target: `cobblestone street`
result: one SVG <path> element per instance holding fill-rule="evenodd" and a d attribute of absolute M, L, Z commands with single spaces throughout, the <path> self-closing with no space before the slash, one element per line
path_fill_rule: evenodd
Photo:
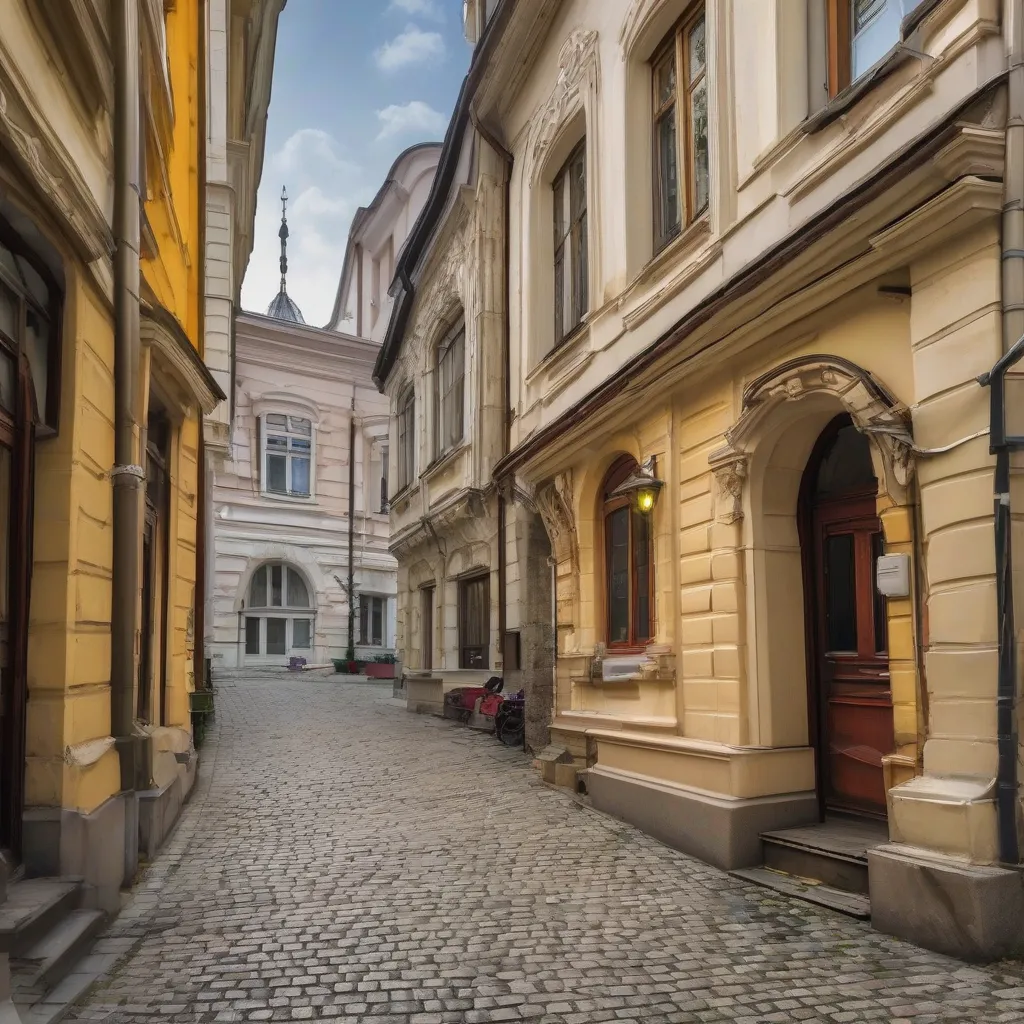
<path fill-rule="evenodd" d="M 390 690 L 377 686 L 286 678 L 220 684 L 216 727 L 206 744 L 198 786 L 174 835 L 103 942 L 131 950 L 69 1018 L 118 1024 L 156 1020 L 186 1022 L 357 1020 L 365 1024 L 432 1024 L 530 1020 L 584 1024 L 601 1020 L 666 1022 L 885 1021 L 1024 1021 L 1024 973 L 1017 965 L 977 969 L 889 939 L 850 919 L 752 887 L 660 845 L 540 784 L 523 755 L 445 721 L 410 715 L 387 700 Z"/>

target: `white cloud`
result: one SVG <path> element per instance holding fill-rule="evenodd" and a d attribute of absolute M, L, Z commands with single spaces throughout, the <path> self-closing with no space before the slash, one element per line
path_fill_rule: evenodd
<path fill-rule="evenodd" d="M 415 134 L 426 137 L 436 137 L 443 136 L 447 125 L 447 119 L 443 115 L 422 101 L 415 100 L 403 105 L 390 105 L 376 112 L 381 126 L 377 139 L 380 140 L 403 134 Z"/>
<path fill-rule="evenodd" d="M 445 45 L 442 35 L 438 32 L 427 32 L 410 23 L 401 33 L 374 52 L 377 65 L 382 71 L 391 72 L 415 64 L 436 64 L 443 60 L 445 53 Z"/>
<path fill-rule="evenodd" d="M 372 200 L 377 184 L 369 182 L 363 168 L 349 157 L 333 137 L 322 129 L 308 128 L 296 132 L 275 152 L 269 153 L 260 190 L 255 223 L 255 245 L 243 286 L 243 307 L 263 314 L 279 287 L 279 256 L 280 192 L 283 184 L 289 192 L 288 292 L 298 304 L 308 325 L 321 326 L 329 319 L 343 263 L 350 223 L 356 209 Z"/>
<path fill-rule="evenodd" d="M 443 20 L 443 14 L 434 0 L 391 0 L 390 8 L 404 12 L 410 15 L 417 15 L 439 21 Z"/>

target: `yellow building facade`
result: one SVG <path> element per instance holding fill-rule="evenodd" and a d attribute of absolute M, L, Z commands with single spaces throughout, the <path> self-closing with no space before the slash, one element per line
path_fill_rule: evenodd
<path fill-rule="evenodd" d="M 12 314 L 0 324 L 5 362 L 0 381 L 0 496 L 3 500 L 3 757 L 0 843 L 8 869 L 23 866 L 28 875 L 80 876 L 94 906 L 116 909 L 119 890 L 133 879 L 139 856 L 159 846 L 194 782 L 196 759 L 191 737 L 189 693 L 194 687 L 200 492 L 201 420 L 223 395 L 203 362 L 204 173 L 206 30 L 202 0 L 57 6 L 34 0 L 15 0 L 0 9 L 0 89 L 6 102 L 0 139 L 0 284 Z M 134 600 L 115 612 L 115 478 L 130 476 L 139 526 L 123 549 L 134 552 L 137 573 Z M 130 372 L 132 453 L 122 466 L 115 460 L 118 373 Z M 138 192 L 138 238 L 110 200 L 120 183 Z M 129 360 L 118 367 L 119 312 L 134 305 L 137 322 L 129 325 Z M 129 640 L 132 667 L 118 675 L 111 643 L 119 622 Z M 126 137 L 139 143 L 124 180 L 118 178 L 118 152 Z M 117 269 L 121 255 L 137 253 L 138 284 Z M 118 104 L 134 94 L 139 115 L 117 123 Z M 131 293 L 128 305 L 117 294 L 126 279 Z"/>

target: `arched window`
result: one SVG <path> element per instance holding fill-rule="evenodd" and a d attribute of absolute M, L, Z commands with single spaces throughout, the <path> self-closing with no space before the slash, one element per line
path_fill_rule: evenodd
<path fill-rule="evenodd" d="M 411 483 L 415 472 L 415 389 L 410 385 L 400 395 L 397 406 L 398 489 L 402 489 Z"/>
<path fill-rule="evenodd" d="M 437 349 L 436 364 L 437 412 L 435 428 L 436 440 L 436 455 L 440 456 L 452 449 L 462 441 L 464 425 L 463 420 L 465 357 L 465 330 L 464 321 L 460 320 L 441 341 Z"/>
<path fill-rule="evenodd" d="M 632 456 L 623 456 L 614 463 L 607 474 L 602 491 L 602 518 L 604 533 L 605 570 L 604 574 L 607 640 L 608 649 L 630 649 L 645 645 L 653 635 L 653 591 L 651 519 L 633 510 L 628 497 L 615 497 L 614 490 L 639 468 Z"/>
<path fill-rule="evenodd" d="M 308 587 L 302 575 L 294 568 L 282 563 L 267 563 L 257 568 L 250 581 L 245 610 L 245 653 L 248 659 L 285 657 L 293 653 L 300 655 L 308 654 L 312 646 L 312 606 Z"/>

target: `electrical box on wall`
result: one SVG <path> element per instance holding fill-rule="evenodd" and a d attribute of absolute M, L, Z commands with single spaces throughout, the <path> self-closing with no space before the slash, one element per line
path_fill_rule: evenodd
<path fill-rule="evenodd" d="M 879 594 L 888 598 L 902 598 L 910 596 L 910 559 L 908 554 L 892 554 L 879 556 L 876 563 L 876 583 Z"/>

